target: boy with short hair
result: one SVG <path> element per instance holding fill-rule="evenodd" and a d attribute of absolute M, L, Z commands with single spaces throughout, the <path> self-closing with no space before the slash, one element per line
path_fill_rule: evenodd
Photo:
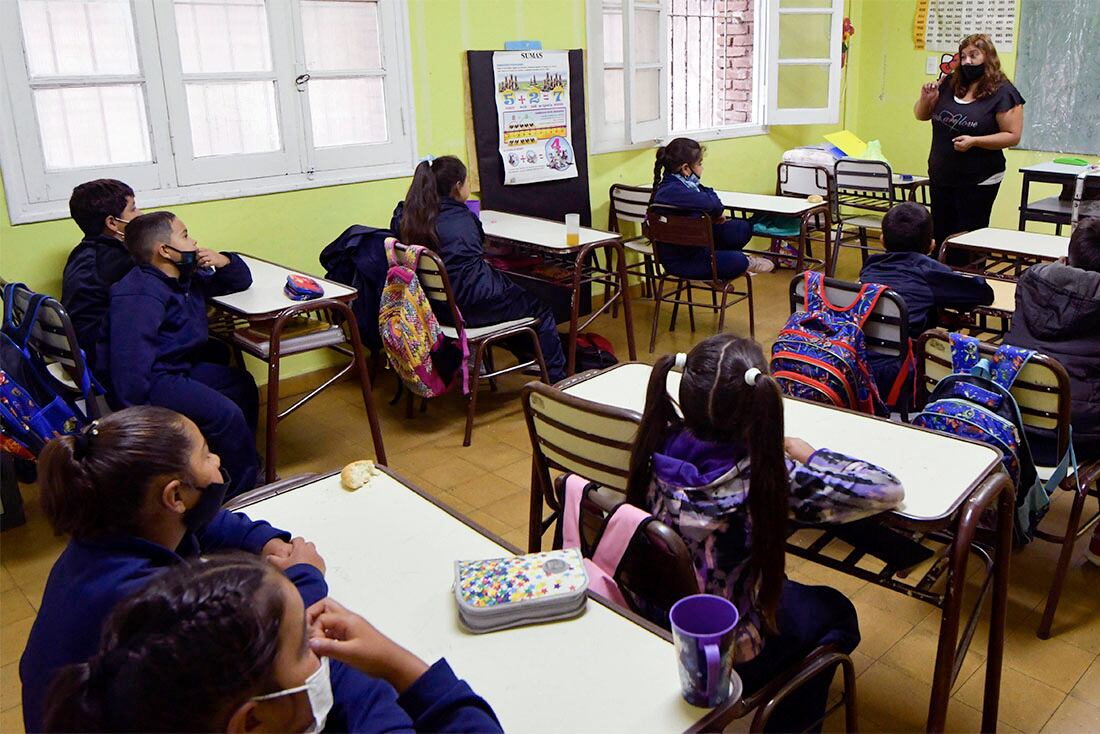
<path fill-rule="evenodd" d="M 207 361 L 207 298 L 248 289 L 253 281 L 247 265 L 238 255 L 199 248 L 182 221 L 170 212 L 162 211 L 137 217 L 127 227 L 126 247 L 138 265 L 110 289 L 110 303 L 98 356 L 99 372 L 109 385 L 108 397 L 116 408 L 149 403 L 175 410 L 196 423 L 230 475 L 227 498 L 254 487 L 259 465 L 254 441 L 258 412 L 258 393 L 254 380 L 246 370 Z"/>
<path fill-rule="evenodd" d="M 96 360 L 96 345 L 100 338 L 102 323 L 108 309 L 109 288 L 131 270 L 135 263 L 123 243 L 126 224 L 143 213 L 135 204 L 134 190 L 125 183 L 114 179 L 99 179 L 83 183 L 74 188 L 69 203 L 71 216 L 84 234 L 84 238 L 70 253 L 63 272 L 61 301 L 71 319 L 78 342 L 84 351 L 90 365 Z"/>

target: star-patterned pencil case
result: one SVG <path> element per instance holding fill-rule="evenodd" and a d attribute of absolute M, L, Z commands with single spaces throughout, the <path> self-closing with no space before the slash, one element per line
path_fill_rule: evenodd
<path fill-rule="evenodd" d="M 568 618 L 578 615 L 584 609 L 588 579 L 581 554 L 578 549 L 565 549 L 505 558 L 456 562 L 454 589 L 461 621 L 472 632 L 483 633 L 528 624 Z"/>

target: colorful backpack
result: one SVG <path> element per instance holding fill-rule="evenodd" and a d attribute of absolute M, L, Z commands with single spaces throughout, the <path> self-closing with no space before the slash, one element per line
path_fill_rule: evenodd
<path fill-rule="evenodd" d="M 1020 371 L 1035 352 L 1008 345 L 1001 345 L 991 359 L 980 357 L 978 338 L 951 333 L 952 373 L 937 384 L 923 410 L 912 419 L 911 424 L 990 445 L 1001 453 L 1003 468 L 1017 488 L 1016 502 L 1017 508 L 1014 537 L 1018 547 L 1028 543 L 1034 535 L 1034 530 L 1049 508 L 1049 496 L 1066 475 L 1071 462 L 1075 464 L 1072 447 L 1046 484 L 1039 480 L 1024 428 L 1019 408 L 1010 390 Z"/>
<path fill-rule="evenodd" d="M 397 239 L 390 237 L 385 240 L 385 250 L 389 267 L 379 309 L 379 329 L 382 343 L 391 364 L 409 390 L 421 397 L 434 397 L 447 393 L 457 382 L 459 370 L 444 376 L 437 367 L 434 358 L 444 349 L 455 349 L 454 343 L 447 339 L 422 288 L 416 273 L 417 264 L 425 247 L 408 246 L 399 252 L 396 247 Z M 459 342 L 461 353 L 461 370 L 463 393 L 469 393 L 468 349 L 463 337 Z"/>
<path fill-rule="evenodd" d="M 846 308 L 839 308 L 830 303 L 824 291 L 824 277 L 818 272 L 806 271 L 805 276 L 805 292 L 803 309 L 793 314 L 781 330 L 772 350 L 771 374 L 786 395 L 883 416 L 889 415 L 889 410 L 880 397 L 869 367 L 863 329 L 885 287 L 873 284 L 864 284 L 854 302 Z"/>

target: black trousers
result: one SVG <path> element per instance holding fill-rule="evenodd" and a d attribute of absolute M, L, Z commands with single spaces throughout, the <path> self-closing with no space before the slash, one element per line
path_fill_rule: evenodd
<path fill-rule="evenodd" d="M 951 235 L 989 226 L 991 213 L 999 188 L 1000 184 L 955 186 L 943 185 L 932 182 L 930 188 L 934 238 L 937 245 L 941 245 Z M 961 251 L 948 259 L 948 264 L 965 264 L 970 258 Z"/>

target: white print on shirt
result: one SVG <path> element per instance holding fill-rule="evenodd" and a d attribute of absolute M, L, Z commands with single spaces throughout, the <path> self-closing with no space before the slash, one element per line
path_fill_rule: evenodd
<path fill-rule="evenodd" d="M 978 121 L 971 120 L 961 113 L 957 113 L 953 114 L 946 110 L 942 110 L 933 116 L 933 119 L 958 132 L 975 129 L 978 125 Z"/>

